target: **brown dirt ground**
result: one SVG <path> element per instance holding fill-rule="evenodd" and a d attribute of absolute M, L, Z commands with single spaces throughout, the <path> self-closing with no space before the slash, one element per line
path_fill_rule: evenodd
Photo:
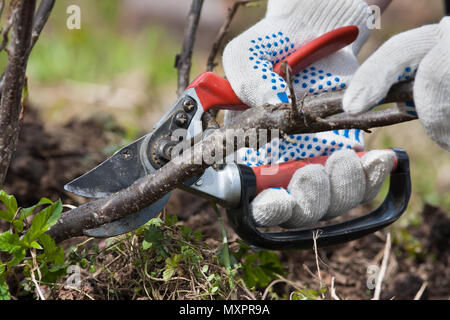
<path fill-rule="evenodd" d="M 20 205 L 27 206 L 34 204 L 43 196 L 53 199 L 61 198 L 64 203 L 79 205 L 87 200 L 71 195 L 63 190 L 63 185 L 103 160 L 105 156 L 101 151 L 110 141 L 106 138 L 101 124 L 93 120 L 79 122 L 73 121 L 64 126 L 45 129 L 36 112 L 29 109 L 23 124 L 18 146 L 8 174 L 5 189 L 16 196 Z M 420 299 L 450 299 L 450 222 L 449 215 L 438 208 L 426 206 L 423 211 L 423 225 L 406 230 L 421 243 L 422 253 L 413 255 L 402 245 L 394 241 L 384 282 L 381 299 L 413 299 L 425 282 L 426 288 Z M 333 247 L 319 249 L 318 255 L 320 259 L 320 276 L 322 283 L 330 288 L 334 276 L 336 293 L 342 299 L 371 299 L 374 291 L 367 288 L 368 275 L 367 270 L 370 265 L 381 265 L 386 237 L 386 232 L 379 232 L 349 243 Z M 177 214 L 182 222 L 194 229 L 202 231 L 204 238 L 211 247 L 220 246 L 220 230 L 213 211 L 205 201 L 181 191 L 174 191 L 166 212 Z M 307 288 L 318 289 L 320 281 L 317 272 L 316 258 L 313 249 L 304 251 L 286 251 L 280 253 L 281 262 L 289 268 L 287 279 Z M 288 295 L 294 290 L 284 282 L 273 286 L 276 293 Z M 73 293 L 62 292 L 58 297 L 72 299 L 78 296 Z M 238 238 L 229 227 L 228 232 L 231 243 Z"/>

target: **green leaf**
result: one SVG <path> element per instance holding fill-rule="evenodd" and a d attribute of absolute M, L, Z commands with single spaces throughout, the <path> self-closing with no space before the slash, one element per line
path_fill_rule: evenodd
<path fill-rule="evenodd" d="M 22 247 L 20 239 L 18 235 L 16 234 L 12 234 L 9 232 L 5 232 L 0 234 L 0 250 L 3 251 L 7 252 L 11 254 Z"/>
<path fill-rule="evenodd" d="M 165 219 L 165 223 L 167 226 L 171 226 L 175 225 L 178 221 L 178 217 L 176 215 L 170 214 L 168 215 L 167 215 Z"/>
<path fill-rule="evenodd" d="M 167 268 L 169 269 L 165 269 L 163 273 L 163 280 L 168 281 L 173 275 L 175 271 L 175 269 L 171 268 Z"/>
<path fill-rule="evenodd" d="M 43 248 L 35 241 L 34 241 L 28 245 L 32 248 L 39 249 L 37 250 L 42 250 Z"/>
<path fill-rule="evenodd" d="M 143 250 L 147 250 L 152 247 L 152 242 L 148 242 L 145 240 L 143 240 L 142 245 Z"/>
<path fill-rule="evenodd" d="M 62 212 L 62 204 L 60 200 L 56 201 L 58 202 L 53 203 L 35 215 L 32 221 L 31 227 L 27 232 L 24 237 L 24 241 L 29 244 L 34 241 L 42 234 L 46 232 L 49 228 L 55 224 L 60 217 Z"/>
<path fill-rule="evenodd" d="M 58 265 L 59 264 L 63 264 L 64 262 L 64 253 L 62 248 L 58 246 L 56 246 L 55 242 L 48 234 L 44 233 L 39 236 L 39 241 L 42 245 L 43 246 L 45 255 L 48 261 L 53 262 Z"/>
<path fill-rule="evenodd" d="M 219 288 L 218 286 L 215 286 L 211 288 L 211 293 L 213 293 L 213 294 L 217 292 Z"/>
<path fill-rule="evenodd" d="M 202 239 L 202 235 L 201 231 L 197 230 L 196 230 L 193 235 L 196 240 L 201 241 Z"/>
<path fill-rule="evenodd" d="M 10 300 L 11 296 L 10 298 L 9 288 L 6 282 L 5 275 L 6 268 L 0 259 L 0 301 L 3 300 Z"/>
<path fill-rule="evenodd" d="M 12 267 L 17 265 L 23 261 L 25 257 L 26 253 L 26 250 L 24 249 L 18 249 L 13 252 L 13 256 L 12 260 L 8 261 L 6 264 L 7 266 L 11 266 Z"/>
<path fill-rule="evenodd" d="M 0 211 L 0 219 L 4 220 L 8 222 L 11 222 L 14 216 L 14 213 L 12 216 L 11 213 L 9 211 L 1 210 Z"/>
<path fill-rule="evenodd" d="M 2 211 L 2 219 L 7 220 L 5 221 L 11 222 L 13 219 L 17 211 L 18 207 L 17 202 L 14 196 L 10 195 L 8 195 L 5 191 L 1 190 L 0 191 L 0 201 L 4 204 L 7 209 L 7 211 Z"/>
<path fill-rule="evenodd" d="M 22 221 L 33 213 L 36 208 L 42 205 L 47 204 L 53 204 L 53 203 L 50 199 L 46 198 L 41 198 L 39 202 L 35 205 L 31 207 L 21 209 L 19 215 L 18 219 L 21 221 Z"/>
<path fill-rule="evenodd" d="M 22 233 L 23 231 L 23 222 L 19 220 L 16 219 L 12 221 L 12 223 L 14 227 L 15 232 L 18 233 Z"/>
<path fill-rule="evenodd" d="M 152 219 L 148 222 L 149 227 L 150 226 L 160 227 L 163 223 L 163 221 L 159 218 L 154 218 Z"/>
<path fill-rule="evenodd" d="M 144 237 L 146 242 L 156 242 L 163 239 L 163 234 L 156 226 L 150 225 L 149 228 Z"/>
<path fill-rule="evenodd" d="M 43 247 L 46 255 L 49 255 L 56 250 L 56 246 L 54 241 L 48 234 L 44 233 L 39 236 L 39 240 Z"/>
<path fill-rule="evenodd" d="M 178 266 L 180 262 L 183 258 L 183 255 L 179 254 L 178 254 L 173 255 L 173 256 L 166 259 L 166 264 L 168 268 L 174 268 L 178 267 Z"/>

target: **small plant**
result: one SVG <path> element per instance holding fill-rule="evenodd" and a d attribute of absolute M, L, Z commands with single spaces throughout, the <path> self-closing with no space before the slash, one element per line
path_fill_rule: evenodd
<path fill-rule="evenodd" d="M 19 270 L 26 276 L 21 287 L 23 292 L 16 292 L 19 294 L 25 292 L 34 287 L 40 298 L 44 298 L 38 283 L 54 283 L 60 276 L 64 275 L 67 266 L 64 262 L 64 253 L 61 247 L 57 246 L 52 238 L 46 233 L 57 221 L 60 217 L 62 212 L 62 204 L 60 200 L 54 202 L 46 198 L 42 198 L 36 205 L 28 208 L 19 208 L 14 196 L 8 194 L 0 189 L 0 201 L 3 205 L 5 210 L 0 210 L 0 220 L 6 221 L 9 225 L 9 230 L 0 234 L 0 257 L 4 260 L 0 260 L 0 300 L 11 299 L 11 294 L 7 282 L 8 277 L 18 279 L 17 271 Z M 36 212 L 38 208 L 43 208 L 35 214 L 30 224 L 27 219 Z"/>
<path fill-rule="evenodd" d="M 321 299 L 320 295 L 326 292 L 327 291 L 326 288 L 322 288 L 319 292 L 315 290 L 308 289 L 304 289 L 296 291 L 292 294 L 292 300 L 321 300 Z"/>
<path fill-rule="evenodd" d="M 271 251 L 259 251 L 252 253 L 249 246 L 242 242 L 240 242 L 240 248 L 234 255 L 238 261 L 240 261 L 242 267 L 243 279 L 249 288 L 264 288 L 271 282 L 276 279 L 278 275 L 285 275 L 285 268 L 281 264 L 277 254 Z"/>

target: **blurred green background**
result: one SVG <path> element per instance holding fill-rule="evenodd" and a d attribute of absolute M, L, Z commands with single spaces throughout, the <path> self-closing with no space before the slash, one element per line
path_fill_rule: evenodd
<path fill-rule="evenodd" d="M 30 57 L 28 72 L 31 102 L 42 114 L 47 126 L 64 123 L 74 118 L 81 119 L 109 116 L 126 129 L 128 139 L 132 139 L 144 132 L 151 130 L 152 126 L 176 98 L 176 70 L 174 66 L 175 55 L 180 51 L 184 25 L 190 1 L 98 0 L 58 0 L 48 24 Z M 391 147 L 400 147 L 406 149 L 411 157 L 413 189 L 413 197 L 407 213 L 398 226 L 420 223 L 420 213 L 425 203 L 436 205 L 450 212 L 450 155 L 427 138 L 419 122 L 415 122 L 379 129 L 366 136 L 368 149 Z M 369 41 L 360 54 L 361 62 L 365 59 L 382 43 L 395 34 L 424 24 L 439 22 L 443 13 L 442 0 L 395 0 L 382 18 L 382 30 L 374 30 Z M 206 69 L 206 59 L 214 39 L 225 17 L 227 8 L 232 1 L 206 0 L 194 56 L 193 77 Z M 243 31 L 263 15 L 265 6 L 264 2 L 260 7 L 243 8 L 233 22 L 231 37 Z M 77 4 L 81 9 L 81 30 L 69 30 L 66 26 L 67 6 Z M 215 72 L 224 75 L 220 65 Z M 4 64 L 5 57 L 3 52 L 0 61 Z"/>

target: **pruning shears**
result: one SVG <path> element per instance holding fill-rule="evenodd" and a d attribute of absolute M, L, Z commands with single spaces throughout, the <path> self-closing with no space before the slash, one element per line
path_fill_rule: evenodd
<path fill-rule="evenodd" d="M 318 246 L 330 245 L 349 241 L 384 228 L 398 219 L 405 210 L 409 201 L 411 190 L 408 155 L 402 150 L 394 149 L 396 156 L 396 165 L 391 174 L 389 194 L 382 205 L 372 213 L 349 221 L 320 228 L 321 232 L 317 239 L 313 239 L 313 231 L 317 229 L 309 229 L 280 232 L 263 232 L 258 229 L 249 211 L 249 203 L 262 190 L 272 187 L 286 187 L 295 171 L 303 166 L 313 163 L 325 163 L 327 157 L 314 158 L 280 164 L 276 175 L 263 175 L 264 167 L 251 167 L 233 163 L 217 168 L 209 167 L 201 177 L 194 178 L 183 185 L 182 189 L 216 202 L 226 208 L 229 220 L 236 233 L 244 240 L 257 247 L 275 250 L 310 248 L 315 240 Z M 236 95 L 227 80 L 211 72 L 206 72 L 197 77 L 169 110 L 154 127 L 154 130 L 120 150 L 102 163 L 80 177 L 65 185 L 66 190 L 85 197 L 96 198 L 105 197 L 128 187 L 140 178 L 156 171 L 171 160 L 171 150 L 180 142 L 171 140 L 172 133 L 178 129 L 185 129 L 182 141 L 187 141 L 194 138 L 194 122 L 201 120 L 203 114 L 210 109 L 242 110 L 248 108 Z M 274 71 L 284 77 L 283 63 L 287 63 L 294 72 L 298 72 L 317 61 L 336 52 L 354 42 L 358 35 L 358 27 L 348 26 L 327 33 L 311 41 L 274 66 Z M 129 232 L 144 224 L 161 212 L 170 197 L 169 192 L 150 206 L 138 212 L 90 230 L 84 230 L 85 235 L 95 237 L 112 237 Z"/>

